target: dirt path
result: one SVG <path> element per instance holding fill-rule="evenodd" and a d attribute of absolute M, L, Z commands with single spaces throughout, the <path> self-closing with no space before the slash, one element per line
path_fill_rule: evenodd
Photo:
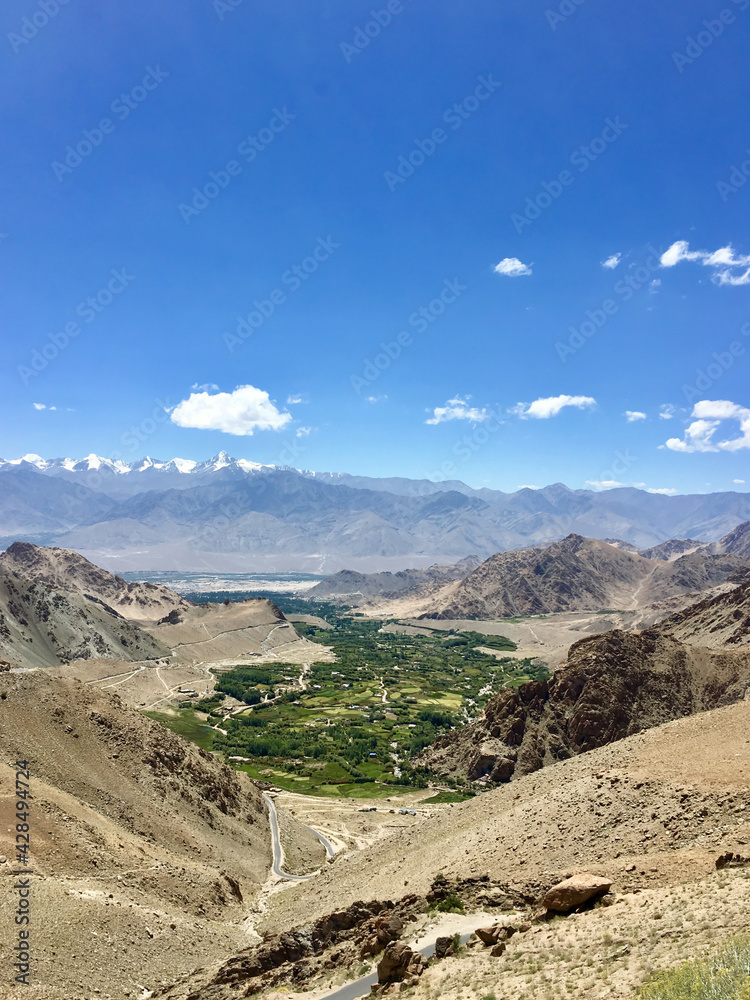
<path fill-rule="evenodd" d="M 631 598 L 631 606 L 625 610 L 637 610 L 639 597 L 642 590 L 645 585 L 650 582 L 659 566 L 658 562 L 652 570 L 638 585 Z"/>

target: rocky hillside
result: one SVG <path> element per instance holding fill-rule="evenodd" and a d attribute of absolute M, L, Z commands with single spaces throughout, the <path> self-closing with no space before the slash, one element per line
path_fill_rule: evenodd
<path fill-rule="evenodd" d="M 675 638 L 687 644 L 716 648 L 737 649 L 750 645 L 750 584 L 745 584 L 728 592 L 698 603 L 672 616 L 659 626 L 661 633 Z"/>
<path fill-rule="evenodd" d="M 132 661 L 157 658 L 168 654 L 168 647 L 95 596 L 60 589 L 8 569 L 6 563 L 0 563 L 0 660 L 15 667 L 41 667 L 58 666 L 76 659 L 102 658 Z"/>
<path fill-rule="evenodd" d="M 630 634 L 617 630 L 585 639 L 571 646 L 567 660 L 549 681 L 529 683 L 500 693 L 488 705 L 483 715 L 466 727 L 449 732 L 424 752 L 420 761 L 440 774 L 501 782 L 665 722 L 743 699 L 750 690 L 750 583 L 709 601 L 703 602 L 642 633 Z"/>
<path fill-rule="evenodd" d="M 637 550 L 639 554 L 648 559 L 671 560 L 679 557 L 685 554 L 701 549 L 704 545 L 701 541 L 693 539 L 671 539 L 657 545 L 649 548 Z"/>
<path fill-rule="evenodd" d="M 0 676 L 0 753 L 5 762 L 28 759 L 32 792 L 31 847 L 35 925 L 42 930 L 35 956 L 35 986 L 45 985 L 44 997 L 140 996 L 139 983 L 156 983 L 189 970 L 210 956 L 218 956 L 247 942 L 247 933 L 239 924 L 270 872 L 271 856 L 269 825 L 261 793 L 248 778 L 127 706 L 115 695 L 43 672 Z M 0 834 L 0 873 L 7 873 L 15 853 L 7 823 Z M 11 814 L 13 770 L 4 766 L 0 775 L 0 799 L 6 816 Z M 10 892 L 0 902 L 3 920 L 12 923 Z"/>
<path fill-rule="evenodd" d="M 750 522 L 746 521 L 735 528 L 715 544 L 719 551 L 743 557 L 750 557 Z"/>
<path fill-rule="evenodd" d="M 728 583 L 739 583 L 749 561 L 744 556 L 718 551 L 723 542 L 706 551 L 707 547 L 680 555 L 682 543 L 675 542 L 643 554 L 622 546 L 570 534 L 566 539 L 547 546 L 496 554 L 472 571 L 460 582 L 444 589 L 431 600 L 426 598 L 421 617 L 444 619 L 485 619 L 576 611 L 612 609 L 630 610 L 682 595 L 697 595 Z"/>
<path fill-rule="evenodd" d="M 163 586 L 147 582 L 130 583 L 102 569 L 72 550 L 39 546 L 23 542 L 14 542 L 6 551 L 0 554 L 0 571 L 7 570 L 53 588 L 84 595 L 91 595 L 103 601 L 127 619 L 141 621 L 157 621 L 176 609 L 186 610 L 191 604 L 173 591 Z"/>
<path fill-rule="evenodd" d="M 164 586 L 147 583 L 129 583 L 99 568 L 75 552 L 17 542 L 0 555 L 0 661 L 16 667 L 56 667 L 74 660 L 143 661 L 170 655 L 172 663 L 202 663 L 261 653 L 285 645 L 293 655 L 305 643 L 277 607 L 264 598 L 235 602 L 193 604 Z"/>

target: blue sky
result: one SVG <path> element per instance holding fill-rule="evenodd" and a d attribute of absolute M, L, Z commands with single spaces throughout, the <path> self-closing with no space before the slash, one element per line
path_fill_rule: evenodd
<path fill-rule="evenodd" d="M 2 10 L 2 211 L 0 215 L 3 363 L 0 373 L 0 455 L 171 457 L 202 459 L 222 449 L 249 460 L 365 474 L 449 478 L 505 489 L 563 481 L 572 487 L 619 482 L 682 492 L 747 488 L 750 478 L 750 279 L 749 275 L 750 135 L 746 128 L 750 0 L 671 4 L 473 0 L 470 5 L 442 2 L 208 0 L 23 2 Z"/>

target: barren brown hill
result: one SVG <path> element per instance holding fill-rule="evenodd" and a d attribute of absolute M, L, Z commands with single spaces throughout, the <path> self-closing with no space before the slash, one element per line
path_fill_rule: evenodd
<path fill-rule="evenodd" d="M 116 610 L 125 618 L 138 621 L 154 621 L 162 618 L 174 609 L 187 609 L 191 603 L 166 587 L 148 582 L 131 583 L 95 565 L 76 552 L 66 549 L 37 546 L 26 542 L 14 542 L 0 557 L 0 568 L 67 592 L 94 596 Z"/>
<path fill-rule="evenodd" d="M 260 791 L 244 774 L 232 770 L 210 755 L 124 705 L 119 698 L 74 681 L 38 672 L 0 676 L 0 748 L 4 762 L 28 759 L 32 794 L 30 811 L 35 943 L 34 988 L 23 995 L 61 1000 L 89 997 L 133 997 L 249 941 L 242 924 L 269 874 L 271 859 L 270 829 Z M 14 810 L 13 770 L 6 766 L 0 770 L 0 798 L 5 822 L 0 833 L 1 873 L 9 876 L 15 857 L 10 818 Z M 12 894 L 4 891 L 0 905 L 4 926 L 12 926 Z"/>
<path fill-rule="evenodd" d="M 635 550 L 642 556 L 649 559 L 670 560 L 700 549 L 704 547 L 704 543 L 695 539 L 672 539 L 646 549 Z"/>
<path fill-rule="evenodd" d="M 506 689 L 489 702 L 483 715 L 468 725 L 445 734 L 421 755 L 420 761 L 439 774 L 466 777 L 471 780 L 505 781 L 516 775 L 532 772 L 552 762 L 602 746 L 663 722 L 741 700 L 750 690 L 750 583 L 676 615 L 647 631 L 631 634 L 616 630 L 582 640 L 571 647 L 566 661 L 548 681 L 527 683 L 516 689 Z"/>
<path fill-rule="evenodd" d="M 679 556 L 683 543 L 675 543 L 676 548 L 667 546 L 658 557 L 655 550 L 642 554 L 605 542 L 576 535 L 572 535 L 548 546 L 496 554 L 476 568 L 461 581 L 446 587 L 432 599 L 426 598 L 421 617 L 444 619 L 486 619 L 577 611 L 593 611 L 605 609 L 635 609 L 678 596 L 696 596 L 726 584 L 740 582 L 748 561 L 746 556 L 726 552 L 717 545 L 715 551 L 698 550 Z"/>
<path fill-rule="evenodd" d="M 748 566 L 748 559 L 744 556 L 732 554 L 714 554 L 696 551 L 673 558 L 666 562 L 658 561 L 652 573 L 647 579 L 639 596 L 641 604 L 660 602 L 677 596 L 690 595 L 710 594 L 725 584 L 732 585 L 742 582 L 747 578 Z"/>
<path fill-rule="evenodd" d="M 665 635 L 673 637 L 687 644 L 716 648 L 735 649 L 750 645 L 750 585 L 746 584 L 713 598 L 709 598 L 675 614 L 660 624 L 659 629 Z"/>
<path fill-rule="evenodd" d="M 707 548 L 711 549 L 716 548 L 720 551 L 726 553 L 746 557 L 750 557 L 750 521 L 746 521 L 739 525 L 717 542 Z"/>
<path fill-rule="evenodd" d="M 65 591 L 9 570 L 0 564 L 0 660 L 16 667 L 42 667 L 57 666 L 74 660 L 100 657 L 130 661 L 152 659 L 168 654 L 168 649 L 156 638 L 94 596 Z"/>

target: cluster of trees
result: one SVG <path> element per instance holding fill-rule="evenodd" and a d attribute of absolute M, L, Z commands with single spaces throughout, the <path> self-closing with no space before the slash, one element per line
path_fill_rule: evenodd
<path fill-rule="evenodd" d="M 409 761 L 442 733 L 480 711 L 492 688 L 519 683 L 530 676 L 542 680 L 547 671 L 543 664 L 508 658 L 501 660 L 476 648 L 480 645 L 511 652 L 517 647 L 503 636 L 485 636 L 475 632 L 418 636 L 381 632 L 382 623 L 353 617 L 340 606 L 318 604 L 285 595 L 268 595 L 287 613 L 311 612 L 326 618 L 333 629 L 299 625 L 298 629 L 314 641 L 334 648 L 336 663 L 313 663 L 308 690 L 283 693 L 270 705 L 259 704 L 265 695 L 277 693 L 285 675 L 298 675 L 298 667 L 284 664 L 241 666 L 217 675 L 216 693 L 204 701 L 207 712 L 215 709 L 226 694 L 258 708 L 224 722 L 228 735 L 216 734 L 213 747 L 229 754 L 257 758 L 301 774 L 338 774 L 337 780 L 360 782 L 375 780 L 404 785 L 426 785 L 426 772 L 412 768 Z M 446 694 L 460 695 L 461 707 L 453 697 L 450 709 L 440 702 Z M 394 774 L 393 743 L 399 758 L 399 777 Z M 381 691 L 387 692 L 387 700 L 381 701 Z"/>

